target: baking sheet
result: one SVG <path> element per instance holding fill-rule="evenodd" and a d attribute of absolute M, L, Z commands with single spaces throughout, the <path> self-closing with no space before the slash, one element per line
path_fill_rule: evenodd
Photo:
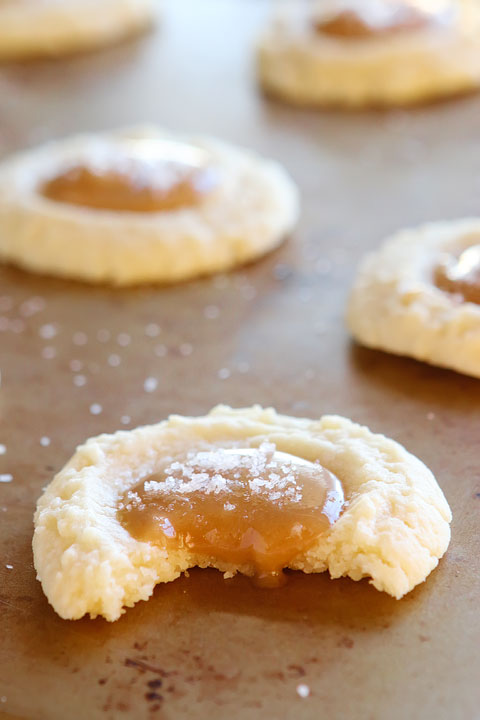
<path fill-rule="evenodd" d="M 302 112 L 265 100 L 255 90 L 251 46 L 267 12 L 266 2 L 245 0 L 171 0 L 165 3 L 163 24 L 156 32 L 109 50 L 56 62 L 10 65 L 0 68 L 0 150 L 2 154 L 68 133 L 152 120 L 178 131 L 207 132 L 256 149 L 285 163 L 302 190 L 303 214 L 297 233 L 280 249 L 258 263 L 226 275 L 163 289 L 112 290 L 32 276 L 14 269 L 0 268 L 0 442 L 7 449 L 0 457 L 0 474 L 11 473 L 13 481 L 0 484 L 0 711 L 34 720 L 133 718 L 335 718 L 471 720 L 479 717 L 479 479 L 480 383 L 472 379 L 352 345 L 343 325 L 344 304 L 358 259 L 396 228 L 435 219 L 477 214 L 480 207 L 480 96 L 405 112 L 376 113 Z M 433 469 L 454 511 L 453 540 L 447 555 L 426 583 L 398 602 L 362 583 L 293 573 L 286 587 L 272 591 L 255 590 L 245 577 L 225 582 L 216 571 L 198 571 L 156 591 L 149 603 L 140 603 L 113 625 L 101 620 L 61 621 L 49 606 L 35 578 L 31 553 L 32 513 L 41 490 L 87 436 L 164 419 L 169 413 L 202 414 L 221 401 L 238 407 L 258 402 L 294 415 L 316 417 L 326 412 L 346 415 L 398 440 Z M 153 393 L 144 391 L 147 378 L 159 381 Z M 300 697 L 299 684 L 309 687 L 309 697 Z"/>

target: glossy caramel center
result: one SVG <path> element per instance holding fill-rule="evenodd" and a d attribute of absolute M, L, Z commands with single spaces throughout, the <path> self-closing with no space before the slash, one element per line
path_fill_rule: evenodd
<path fill-rule="evenodd" d="M 344 39 L 362 39 L 424 28 L 432 22 L 435 16 L 422 10 L 413 3 L 406 0 L 351 0 L 339 4 L 338 12 L 316 15 L 314 19 L 315 30 L 323 34 Z"/>
<path fill-rule="evenodd" d="M 258 449 L 223 449 L 190 455 L 185 461 L 173 463 L 160 472 L 143 479 L 123 495 L 118 508 L 119 520 L 134 538 L 153 543 L 169 550 L 187 549 L 192 553 L 217 563 L 252 568 L 258 583 L 269 587 L 281 584 L 283 577 L 282 570 L 298 555 L 305 552 L 338 518 L 344 501 L 341 483 L 334 475 L 320 465 L 276 450 L 274 445 L 265 443 Z"/>
<path fill-rule="evenodd" d="M 434 276 L 435 284 L 444 291 L 462 296 L 464 301 L 480 304 L 480 243 L 471 246 L 465 250 L 458 256 L 447 254 L 443 257 L 435 269 Z"/>
<path fill-rule="evenodd" d="M 40 193 L 53 201 L 102 210 L 147 213 L 173 210 L 195 206 L 216 186 L 218 179 L 216 171 L 212 168 L 203 152 L 181 143 L 150 141 L 132 141 L 125 145 L 113 145 L 97 155 L 93 154 L 84 162 L 71 165 L 41 186 Z"/>

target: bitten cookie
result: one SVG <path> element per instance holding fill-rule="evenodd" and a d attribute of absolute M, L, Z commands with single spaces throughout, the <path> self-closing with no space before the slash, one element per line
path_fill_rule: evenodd
<path fill-rule="evenodd" d="M 474 89 L 480 85 L 480 7 L 475 0 L 439 0 L 435 3 L 423 0 L 323 0 L 312 2 L 286 0 L 281 5 L 276 17 L 260 39 L 258 46 L 258 72 L 260 83 L 266 91 L 292 103 L 303 105 L 337 105 L 355 107 L 374 105 L 401 105 L 426 101 Z"/>
<path fill-rule="evenodd" d="M 155 0 L 4 0 L 0 4 L 0 59 L 15 59 L 46 56 L 52 57 L 95 48 L 111 43 L 144 29 L 154 21 Z"/>
<path fill-rule="evenodd" d="M 180 138 L 154 127 L 140 127 L 116 132 L 78 136 L 46 145 L 12 158 L 0 165 L 0 258 L 32 271 L 88 281 L 125 285 L 142 283 L 179 281 L 206 274 L 227 270 L 259 257 L 277 246 L 293 228 L 297 220 L 299 204 L 297 189 L 281 166 L 247 151 L 210 138 Z"/>
<path fill-rule="evenodd" d="M 364 345 L 411 357 L 480 378 L 480 218 L 428 224 L 416 229 L 403 230 L 387 240 L 378 251 L 367 256 L 359 268 L 348 304 L 347 323 L 354 337 Z"/>
<path fill-rule="evenodd" d="M 329 415 L 317 420 L 292 418 L 258 406 L 239 410 L 220 405 L 203 418 L 173 416 L 160 424 L 90 439 L 76 453 L 45 490 L 37 505 L 33 543 L 35 566 L 47 598 L 63 619 L 102 615 L 110 622 L 119 618 L 124 608 L 150 597 L 157 583 L 172 581 L 192 566 L 216 567 L 228 577 L 238 572 L 269 582 L 280 580 L 284 566 L 310 573 L 328 570 L 333 578 L 348 576 L 355 581 L 367 576 L 375 587 L 400 599 L 433 570 L 449 545 L 451 512 L 440 488 L 428 467 L 397 443 L 343 418 Z"/>

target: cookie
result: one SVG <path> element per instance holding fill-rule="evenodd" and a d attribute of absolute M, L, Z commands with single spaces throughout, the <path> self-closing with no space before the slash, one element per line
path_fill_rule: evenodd
<path fill-rule="evenodd" d="M 0 258 L 32 271 L 92 282 L 122 285 L 157 282 L 167 283 L 231 269 L 259 257 L 276 247 L 293 228 L 297 220 L 299 203 L 297 189 L 281 166 L 247 151 L 210 138 L 180 138 L 153 127 L 141 127 L 118 132 L 78 136 L 46 145 L 13 158 L 0 165 Z"/>
<path fill-rule="evenodd" d="M 285 2 L 260 40 L 257 53 L 259 82 L 267 92 L 294 104 L 305 105 L 372 106 L 405 105 L 448 96 L 477 88 L 480 84 L 480 7 L 475 0 L 440 0 L 436 3 L 406 0 L 321 0 L 321 2 Z"/>
<path fill-rule="evenodd" d="M 101 615 L 111 621 L 118 619 L 125 608 L 150 597 L 157 583 L 173 581 L 192 566 L 216 567 L 229 577 L 238 571 L 262 581 L 281 580 L 283 566 L 310 573 L 328 570 L 333 579 L 346 575 L 356 581 L 367 576 L 375 587 L 399 599 L 429 575 L 449 546 L 451 511 L 431 471 L 399 444 L 339 416 L 325 416 L 318 420 L 292 418 L 258 406 L 239 410 L 220 405 L 203 418 L 173 416 L 160 424 L 90 439 L 76 453 L 45 490 L 37 505 L 33 543 L 35 567 L 47 598 L 60 616 L 67 619 Z"/>
<path fill-rule="evenodd" d="M 466 219 L 428 224 L 419 228 L 404 230 L 387 240 L 379 250 L 369 255 L 360 266 L 348 304 L 347 323 L 354 337 L 364 345 L 413 358 L 480 378 L 480 219 Z"/>
<path fill-rule="evenodd" d="M 146 28 L 154 20 L 154 0 L 4 0 L 0 4 L 0 59 L 19 59 L 44 56 L 53 57 L 106 45 Z"/>

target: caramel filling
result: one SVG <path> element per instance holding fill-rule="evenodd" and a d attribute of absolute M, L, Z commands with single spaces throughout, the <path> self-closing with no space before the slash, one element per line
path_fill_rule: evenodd
<path fill-rule="evenodd" d="M 435 269 L 434 274 L 434 279 L 436 286 L 447 292 L 457 294 L 462 296 L 464 301 L 480 304 L 480 244 L 475 244 L 466 249 L 457 257 L 453 255 L 446 254 L 439 263 Z"/>
<path fill-rule="evenodd" d="M 314 18 L 314 28 L 319 32 L 331 36 L 344 39 L 361 39 L 419 29 L 423 28 L 432 23 L 435 17 L 434 13 L 428 13 L 407 0 L 365 0 L 361 2 L 351 1 L 343 4 L 338 12 L 326 15 L 322 14 Z"/>
<path fill-rule="evenodd" d="M 57 202 L 102 210 L 147 213 L 173 210 L 195 206 L 217 185 L 218 179 L 217 173 L 201 150 L 180 143 L 153 141 L 130 141 L 121 145 L 112 146 L 108 151 L 88 159 L 84 164 L 75 164 L 43 184 L 39 190 L 42 195 Z"/>
<path fill-rule="evenodd" d="M 318 464 L 276 450 L 274 445 L 265 443 L 258 449 L 223 449 L 189 455 L 185 462 L 174 462 L 160 472 L 143 479 L 124 494 L 118 506 L 118 519 L 134 538 L 152 543 L 170 551 L 185 549 L 212 562 L 253 569 L 256 582 L 264 587 L 275 587 L 283 583 L 283 569 L 297 556 L 309 549 L 337 520 L 344 502 L 341 483 L 333 474 Z"/>

